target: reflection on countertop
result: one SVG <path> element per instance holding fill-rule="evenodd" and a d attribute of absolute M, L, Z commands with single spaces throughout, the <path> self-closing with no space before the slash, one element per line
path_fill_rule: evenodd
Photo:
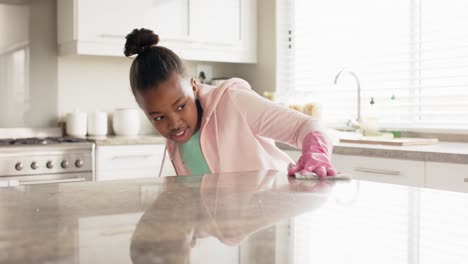
<path fill-rule="evenodd" d="M 437 263 L 465 263 L 468 253 L 465 249 L 468 244 L 468 212 L 456 208 L 468 208 L 468 194 L 456 193 L 360 181 L 340 182 L 295 180 L 278 171 L 211 174 L 202 176 L 172 177 L 158 179 L 42 185 L 0 189 L 0 263 L 243 263 L 424 263 L 428 260 L 441 260 Z"/>

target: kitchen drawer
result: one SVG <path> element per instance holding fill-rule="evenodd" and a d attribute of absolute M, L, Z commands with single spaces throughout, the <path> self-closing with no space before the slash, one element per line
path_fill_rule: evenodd
<path fill-rule="evenodd" d="M 145 178 L 154 178 L 158 177 L 161 163 L 165 148 L 164 144 L 149 144 L 147 145 L 129 145 L 107 146 L 98 146 L 96 149 L 96 170 L 95 176 L 97 181 L 130 179 Z M 167 154 L 162 176 L 170 176 L 175 175 L 175 172 Z"/>
<path fill-rule="evenodd" d="M 79 263 L 103 263 L 126 264 L 132 263 L 129 252 L 132 237 L 136 226 L 139 222 L 143 213 L 135 213 L 112 215 L 86 217 L 82 217 L 78 219 L 79 228 Z M 128 250 L 115 250 L 116 248 L 126 249 Z M 113 252 L 110 254 L 103 254 L 103 252 Z"/>
<path fill-rule="evenodd" d="M 338 171 L 352 174 L 353 179 L 381 182 L 395 184 L 423 187 L 425 182 L 425 161 L 402 160 L 396 159 L 379 158 L 362 156 L 344 155 L 340 155 L 334 154 L 331 161 Z"/>
<path fill-rule="evenodd" d="M 130 145 L 108 146 L 98 146 L 96 149 L 96 172 L 105 171 L 110 171 L 126 169 L 144 169 L 159 168 L 164 152 L 164 144 L 153 144 L 149 145 Z"/>
<path fill-rule="evenodd" d="M 457 164 L 434 162 L 426 162 L 426 187 L 430 188 L 439 189 L 462 192 L 468 192 L 468 165 L 462 164 Z"/>

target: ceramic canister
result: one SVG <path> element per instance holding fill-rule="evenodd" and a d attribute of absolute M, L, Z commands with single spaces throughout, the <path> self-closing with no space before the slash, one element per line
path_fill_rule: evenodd
<path fill-rule="evenodd" d="M 87 133 L 87 115 L 85 112 L 75 111 L 76 112 L 69 113 L 67 114 L 66 121 L 66 131 L 67 135 L 75 137 L 85 137 Z"/>
<path fill-rule="evenodd" d="M 138 135 L 140 127 L 140 119 L 138 110 L 134 108 L 122 108 L 120 109 L 116 109 L 113 114 L 113 121 L 112 126 L 116 135 L 121 136 L 133 136 Z"/>
<path fill-rule="evenodd" d="M 88 135 L 93 136 L 103 136 L 107 135 L 108 129 L 107 114 L 108 113 L 99 111 L 98 111 L 93 112 L 88 114 L 87 127 Z"/>

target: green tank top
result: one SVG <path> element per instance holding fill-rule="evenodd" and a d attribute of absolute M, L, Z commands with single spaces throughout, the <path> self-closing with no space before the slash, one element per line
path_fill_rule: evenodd
<path fill-rule="evenodd" d="M 193 175 L 201 175 L 211 173 L 209 168 L 201 151 L 200 144 L 200 137 L 199 130 L 192 136 L 188 142 L 179 145 L 179 149 L 181 156 L 183 162 L 185 166 L 190 172 Z"/>

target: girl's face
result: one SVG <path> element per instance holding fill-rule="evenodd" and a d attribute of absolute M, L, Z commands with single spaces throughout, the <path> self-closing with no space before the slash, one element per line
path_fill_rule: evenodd
<path fill-rule="evenodd" d="M 179 74 L 173 73 L 171 77 L 166 81 L 159 84 L 155 87 L 143 93 L 137 93 L 136 99 L 139 105 L 158 132 L 166 138 L 181 143 L 186 143 L 199 128 L 198 119 L 198 112 L 195 99 L 196 87 L 196 83 L 194 79 L 189 82 L 181 77 Z"/>

